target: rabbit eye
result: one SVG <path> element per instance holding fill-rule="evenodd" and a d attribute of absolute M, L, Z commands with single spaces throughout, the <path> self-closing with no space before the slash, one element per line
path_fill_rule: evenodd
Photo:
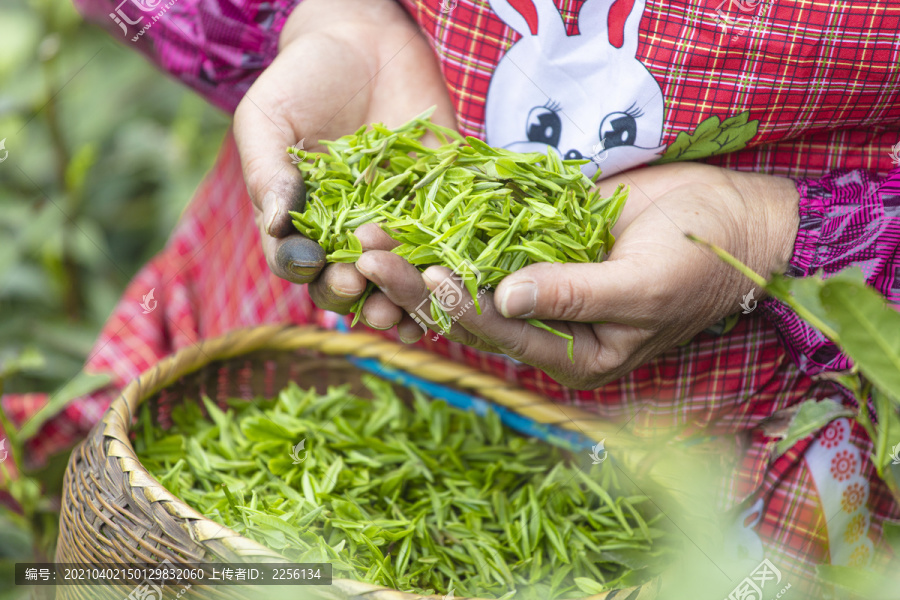
<path fill-rule="evenodd" d="M 619 146 L 635 145 L 637 124 L 634 116 L 623 112 L 616 112 L 610 114 L 605 117 L 600 127 L 599 136 L 603 143 L 604 148 L 608 149 Z"/>
<path fill-rule="evenodd" d="M 559 115 L 554 111 L 544 106 L 532 108 L 529 114 L 526 129 L 527 137 L 529 141 L 557 147 L 560 139 L 562 124 Z"/>

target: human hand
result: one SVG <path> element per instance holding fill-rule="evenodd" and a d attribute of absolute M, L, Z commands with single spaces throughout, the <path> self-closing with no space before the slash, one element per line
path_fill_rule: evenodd
<path fill-rule="evenodd" d="M 707 165 L 684 163 L 639 169 L 602 182 L 601 191 L 606 196 L 619 182 L 631 186 L 631 194 L 614 232 L 618 238 L 606 262 L 583 264 L 534 264 L 508 276 L 492 291 L 481 298 L 482 316 L 471 310 L 448 311 L 456 321 L 446 337 L 480 349 L 500 352 L 541 369 L 564 385 L 583 389 L 594 388 L 623 375 L 737 310 L 740 298 L 752 288 L 751 282 L 703 248 L 684 237 L 689 232 L 726 250 L 759 273 L 767 274 L 782 269 L 790 258 L 798 225 L 797 192 L 789 179 L 733 172 Z M 422 274 L 398 256 L 385 251 L 390 244 L 385 234 L 368 230 L 365 235 L 385 248 L 364 253 L 357 262 L 357 269 L 378 285 L 386 301 L 362 310 L 366 322 L 399 322 L 399 336 L 407 342 L 420 338 L 423 332 L 413 321 L 397 320 L 398 307 L 409 313 L 451 273 L 445 268 L 431 267 Z M 532 317 L 575 337 L 575 363 L 566 356 L 565 341 L 524 321 Z"/>
<path fill-rule="evenodd" d="M 317 243 L 300 235 L 293 226 L 289 211 L 303 209 L 305 193 L 301 174 L 285 150 L 303 140 L 304 150 L 323 151 L 317 140 L 338 138 L 372 122 L 383 122 L 391 128 L 436 105 L 433 121 L 455 128 L 454 114 L 434 55 L 415 25 L 394 0 L 305 0 L 293 11 L 281 33 L 279 54 L 247 93 L 235 112 L 234 133 L 266 260 L 273 273 L 295 283 L 310 283 L 310 294 L 319 307 L 345 313 L 365 289 L 366 281 L 351 264 L 325 265 L 325 254 Z"/>

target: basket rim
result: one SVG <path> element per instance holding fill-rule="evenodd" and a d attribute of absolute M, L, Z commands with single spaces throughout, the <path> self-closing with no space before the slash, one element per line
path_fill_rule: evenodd
<path fill-rule="evenodd" d="M 284 556 L 204 516 L 169 491 L 141 464 L 129 437 L 134 417 L 142 403 L 182 378 L 212 364 L 261 351 L 288 352 L 305 349 L 336 357 L 372 358 L 389 367 L 438 383 L 455 387 L 521 414 L 533 412 L 532 418 L 541 422 L 584 434 L 585 430 L 602 431 L 604 420 L 578 407 L 555 404 L 535 393 L 474 368 L 427 351 L 400 343 L 375 334 L 355 331 L 343 332 L 316 327 L 279 324 L 233 329 L 218 337 L 205 339 L 162 358 L 128 383 L 112 402 L 95 428 L 100 428 L 101 451 L 106 457 L 119 459 L 128 475 L 123 482 L 130 494 L 134 488 L 142 488 L 145 496 L 162 505 L 194 542 L 201 546 L 212 539 L 221 542 L 236 554 L 279 562 L 288 562 Z M 334 578 L 332 585 L 342 591 L 360 596 L 378 592 L 391 592 L 422 600 L 443 600 L 441 595 L 413 595 L 386 587 L 348 579 Z M 581 600 L 600 600 L 641 589 L 658 587 L 659 581 L 655 579 L 639 586 L 618 589 L 586 597 Z M 540 421 L 556 412 L 559 421 Z M 489 600 L 460 597 L 456 600 Z"/>

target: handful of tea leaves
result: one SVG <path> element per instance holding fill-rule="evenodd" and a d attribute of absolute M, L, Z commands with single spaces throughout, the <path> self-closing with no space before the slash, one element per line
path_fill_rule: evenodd
<path fill-rule="evenodd" d="M 413 388 L 412 408 L 401 401 L 389 383 L 376 379 L 367 384 L 374 400 L 358 398 L 344 385 L 322 395 L 290 385 L 275 400 L 233 401 L 225 412 L 205 398 L 208 421 L 195 401 L 179 406 L 172 412 L 173 428 L 163 432 L 144 406 L 135 446 L 143 464 L 165 487 L 201 513 L 277 551 L 293 562 L 332 562 L 335 575 L 417 593 L 454 593 L 459 596 L 512 597 L 539 600 L 580 597 L 639 583 L 651 577 L 650 568 L 662 552 L 657 539 L 664 534 L 652 525 L 663 515 L 646 518 L 653 509 L 645 496 L 624 494 L 609 463 L 581 470 L 562 449 L 511 433 L 492 410 L 483 416 L 449 407 L 444 401 L 430 401 Z"/>
<path fill-rule="evenodd" d="M 328 153 L 309 153 L 289 147 L 288 151 L 302 160 L 298 164 L 307 185 L 307 202 L 303 212 L 291 212 L 296 229 L 325 248 L 329 262 L 355 262 L 363 249 L 353 230 L 364 223 L 379 223 L 387 234 L 402 244 L 392 251 L 424 271 L 430 265 L 448 266 L 463 281 L 479 315 L 478 287 L 495 287 L 506 275 L 537 262 L 598 262 L 608 252 L 614 240 L 611 231 L 627 199 L 627 190 L 621 185 L 610 198 L 602 198 L 580 168 L 588 160 L 561 160 L 553 151 L 523 154 L 489 146 L 479 140 L 429 122 L 430 111 L 392 131 L 377 123 L 334 141 L 322 141 Z M 448 331 L 453 321 L 434 294 L 430 308 L 433 321 Z M 534 319 L 528 322 L 567 339 L 569 359 L 573 360 L 573 338 Z M 431 130 L 442 144 L 439 148 L 427 148 L 419 140 Z M 353 306 L 356 318 L 373 287 L 371 283 L 363 297 Z"/>

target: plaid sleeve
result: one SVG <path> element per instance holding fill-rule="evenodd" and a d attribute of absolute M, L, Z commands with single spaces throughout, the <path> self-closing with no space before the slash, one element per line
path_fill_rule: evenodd
<path fill-rule="evenodd" d="M 895 167 L 886 177 L 878 177 L 866 170 L 834 171 L 820 179 L 797 179 L 796 183 L 800 198 L 800 224 L 787 274 L 793 277 L 807 277 L 821 270 L 826 277 L 850 266 L 859 266 L 864 272 L 867 282 L 883 294 L 894 308 L 900 308 L 900 167 Z M 808 374 L 845 370 L 852 366 L 848 357 L 818 331 L 801 319 L 784 304 L 771 298 L 760 305 L 774 322 L 796 363 Z"/>
<path fill-rule="evenodd" d="M 271 62 L 277 53 L 279 35 L 288 16 L 300 0 L 73 0 L 86 19 L 105 28 L 124 44 L 137 49 L 163 70 L 195 90 L 224 111 L 232 112 L 255 79 Z"/>

